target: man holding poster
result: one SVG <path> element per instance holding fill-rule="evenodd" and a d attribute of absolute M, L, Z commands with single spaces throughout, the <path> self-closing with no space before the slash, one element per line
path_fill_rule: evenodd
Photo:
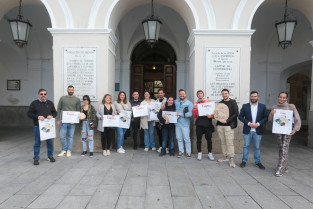
<path fill-rule="evenodd" d="M 38 92 L 38 99 L 33 101 L 31 104 L 27 113 L 28 117 L 32 118 L 33 119 L 34 129 L 35 142 L 34 147 L 34 165 L 39 165 L 40 146 L 41 142 L 40 138 L 39 121 L 43 121 L 46 119 L 51 119 L 57 116 L 57 112 L 56 111 L 53 103 L 49 100 L 47 100 L 47 91 L 44 89 L 40 89 Z M 47 148 L 48 161 L 53 162 L 55 162 L 55 159 L 53 157 L 53 139 L 48 139 L 46 140 Z"/>
<path fill-rule="evenodd" d="M 289 146 L 292 135 L 294 135 L 296 131 L 299 131 L 301 127 L 301 120 L 298 112 L 295 106 L 295 105 L 287 103 L 288 97 L 288 93 L 286 92 L 281 92 L 278 97 L 279 104 L 273 106 L 268 118 L 268 121 L 275 123 L 279 123 L 281 125 L 286 124 L 281 117 L 281 121 L 275 120 L 277 121 L 273 121 L 273 118 L 277 118 L 277 114 L 282 110 L 288 111 L 292 111 L 293 113 L 293 121 L 292 119 L 288 122 L 293 123 L 291 132 L 290 133 L 280 134 L 276 134 L 277 138 L 277 142 L 279 147 L 279 158 L 277 168 L 275 175 L 277 177 L 281 177 L 284 173 L 288 171 L 288 156 Z"/>

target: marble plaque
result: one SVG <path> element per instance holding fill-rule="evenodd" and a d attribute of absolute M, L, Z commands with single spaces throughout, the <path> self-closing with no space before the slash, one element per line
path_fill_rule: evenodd
<path fill-rule="evenodd" d="M 237 102 L 240 101 L 240 48 L 222 47 L 209 47 L 205 49 L 206 51 L 206 59 L 205 80 L 206 96 L 210 98 L 207 98 L 212 101 L 220 101 L 222 98 L 221 94 L 221 90 L 225 88 L 230 91 L 230 98 L 235 99 Z"/>
<path fill-rule="evenodd" d="M 83 95 L 88 95 L 92 101 L 97 101 L 97 79 L 96 75 L 97 69 L 97 47 L 64 47 L 63 50 L 63 59 L 64 81 L 64 94 L 67 95 L 67 88 L 69 85 L 73 85 L 75 89 L 74 95 L 82 100 Z"/>

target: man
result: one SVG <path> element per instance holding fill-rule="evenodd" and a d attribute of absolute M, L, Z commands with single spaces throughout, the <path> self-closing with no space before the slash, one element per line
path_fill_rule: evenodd
<path fill-rule="evenodd" d="M 175 130 L 177 141 L 178 141 L 179 153 L 177 157 L 180 158 L 184 156 L 184 144 L 183 140 L 185 141 L 186 151 L 186 156 L 187 158 L 191 158 L 191 150 L 190 131 L 190 118 L 192 115 L 192 111 L 193 105 L 190 101 L 186 99 L 186 95 L 185 90 L 181 89 L 179 91 L 179 99 L 175 100 L 176 111 L 177 113 L 178 118 Z"/>
<path fill-rule="evenodd" d="M 74 88 L 71 84 L 67 89 L 68 95 L 64 96 L 61 97 L 57 108 L 58 113 L 57 118 L 57 123 L 60 128 L 60 138 L 62 146 L 62 150 L 58 156 L 58 157 L 62 157 L 66 154 L 67 157 L 71 157 L 71 153 L 73 141 L 74 134 L 76 125 L 72 123 L 64 123 L 60 122 L 63 111 L 80 111 L 81 107 L 79 99 L 73 95 L 74 93 Z M 66 136 L 68 133 L 68 143 L 66 140 Z"/>
<path fill-rule="evenodd" d="M 159 122 L 156 122 L 155 125 L 157 133 L 159 139 L 159 143 L 160 147 L 159 146 L 158 152 L 161 152 L 162 147 L 162 143 L 163 139 L 162 134 L 161 126 Z M 167 98 L 166 99 L 165 94 L 163 90 L 164 89 L 159 89 L 158 92 L 158 100 L 157 98 L 156 102 L 159 102 L 165 105 L 166 104 Z M 166 149 L 166 150 L 168 154 L 168 145 Z"/>
<path fill-rule="evenodd" d="M 41 144 L 40 137 L 39 124 L 38 120 L 42 121 L 46 119 L 50 119 L 57 116 L 57 112 L 56 111 L 53 103 L 49 100 L 47 100 L 47 91 L 44 89 L 40 89 L 38 92 L 38 99 L 33 101 L 30 106 L 27 114 L 28 116 L 29 117 L 33 119 L 34 129 L 35 142 L 34 147 L 34 165 L 39 165 L 40 146 Z M 47 141 L 46 139 L 47 151 L 48 158 L 47 160 L 51 162 L 55 162 L 55 160 L 53 156 L 54 147 L 53 146 L 53 139 L 48 139 Z"/>
<path fill-rule="evenodd" d="M 212 152 L 212 132 L 214 132 L 214 127 L 212 124 L 212 118 L 215 116 L 207 114 L 206 116 L 199 116 L 198 109 L 198 104 L 210 102 L 209 100 L 204 100 L 204 93 L 202 90 L 198 90 L 197 93 L 198 101 L 194 103 L 194 107 L 192 111 L 193 113 L 193 117 L 197 119 L 196 120 L 195 124 L 196 126 L 197 146 L 198 155 L 197 159 L 200 160 L 202 159 L 202 153 L 201 149 L 202 139 L 202 135 L 205 134 L 205 137 L 207 141 L 208 154 L 208 158 L 213 161 L 214 159 Z"/>
<path fill-rule="evenodd" d="M 144 133 L 143 129 L 140 129 L 140 117 L 135 117 L 137 118 L 132 117 L 131 122 L 131 126 L 133 130 L 133 142 L 134 140 L 133 149 L 135 149 L 135 151 L 138 147 L 137 139 L 138 133 L 139 131 L 140 137 L 140 143 L 139 147 L 142 148 L 144 148 Z M 134 91 L 132 95 L 133 98 L 132 98 L 130 102 L 132 107 L 134 106 L 138 106 L 142 102 L 139 98 L 139 93 L 138 91 Z"/>
<path fill-rule="evenodd" d="M 234 130 L 237 126 L 238 106 L 236 101 L 232 99 L 229 98 L 229 90 L 224 88 L 221 92 L 223 98 L 224 99 L 219 102 L 223 103 L 228 106 L 229 112 L 229 118 L 226 120 L 221 120 L 217 122 L 217 130 L 219 137 L 221 141 L 221 145 L 223 156 L 222 158 L 218 159 L 218 162 L 229 161 L 229 164 L 231 168 L 237 167 L 236 166 L 234 160 L 234 154 L 235 156 L 234 149 Z"/>
<path fill-rule="evenodd" d="M 243 105 L 240 111 L 239 120 L 244 123 L 243 131 L 244 141 L 243 155 L 242 162 L 239 166 L 243 168 L 245 167 L 249 157 L 249 153 L 251 140 L 253 140 L 254 154 L 255 165 L 261 169 L 265 169 L 265 167 L 261 164 L 260 159 L 260 144 L 263 132 L 263 125 L 268 121 L 268 116 L 265 105 L 258 102 L 259 97 L 257 91 L 252 91 L 250 94 L 250 103 L 244 104 Z"/>

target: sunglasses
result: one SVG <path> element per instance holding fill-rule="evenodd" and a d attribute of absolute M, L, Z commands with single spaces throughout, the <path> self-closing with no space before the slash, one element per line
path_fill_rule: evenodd
<path fill-rule="evenodd" d="M 41 96 L 46 96 L 48 94 L 46 93 L 40 93 Z"/>

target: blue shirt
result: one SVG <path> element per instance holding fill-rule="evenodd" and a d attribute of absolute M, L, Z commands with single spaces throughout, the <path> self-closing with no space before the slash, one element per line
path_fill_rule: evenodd
<path fill-rule="evenodd" d="M 176 99 L 178 100 L 175 100 L 176 112 L 178 112 L 180 113 L 180 117 L 179 115 L 176 126 L 180 127 L 184 127 L 188 126 L 189 128 L 190 124 L 190 118 L 192 115 L 193 104 L 188 100 L 186 99 L 185 101 L 181 102 L 180 99 Z M 185 107 L 188 107 L 188 111 L 187 113 L 183 113 L 183 111 Z"/>

